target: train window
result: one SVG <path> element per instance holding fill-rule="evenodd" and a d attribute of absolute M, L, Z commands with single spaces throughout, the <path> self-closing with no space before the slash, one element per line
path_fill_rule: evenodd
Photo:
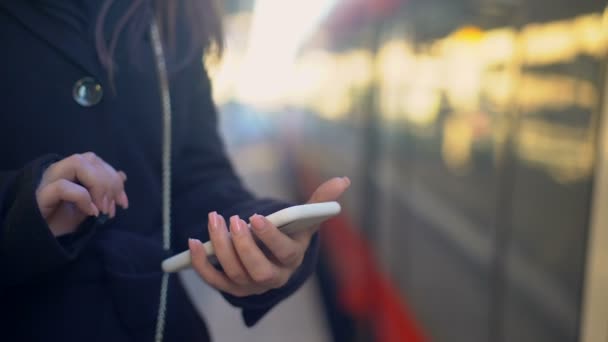
<path fill-rule="evenodd" d="M 596 137 L 599 118 L 602 60 L 593 55 L 592 49 L 581 49 L 581 36 L 576 34 L 579 23 L 600 18 L 599 14 L 571 13 L 571 18 L 524 26 L 522 30 L 523 64 L 516 100 L 519 111 L 512 149 L 512 183 L 511 204 L 505 219 L 508 224 L 506 259 L 503 323 L 504 341 L 574 341 L 578 338 L 587 235 L 589 220 Z M 550 39 L 552 48 L 532 53 Z"/>

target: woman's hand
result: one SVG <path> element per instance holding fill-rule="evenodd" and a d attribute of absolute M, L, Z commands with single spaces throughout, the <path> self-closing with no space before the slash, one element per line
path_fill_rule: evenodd
<path fill-rule="evenodd" d="M 200 241 L 192 239 L 189 242 L 193 266 L 197 273 L 210 285 L 220 290 L 239 297 L 263 293 L 271 289 L 282 287 L 301 264 L 315 230 L 311 229 L 289 236 L 280 231 L 261 215 L 255 215 L 250 218 L 253 233 L 247 228 L 247 224 L 237 216 L 230 217 L 230 233 L 223 217 L 214 212 L 209 214 L 209 233 L 217 258 L 224 271 L 219 271 L 210 264 Z M 322 184 L 314 193 L 308 203 L 314 203 L 337 200 L 350 185 L 350 181 L 347 177 L 332 179 Z M 264 244 L 266 252 L 255 243 L 254 235 Z"/>
<path fill-rule="evenodd" d="M 43 174 L 42 179 L 36 191 L 36 200 L 41 213 L 55 237 L 74 232 L 87 216 L 98 216 L 101 211 L 111 217 L 115 216 L 117 204 L 126 209 L 128 205 L 128 198 L 124 190 L 124 183 L 126 179 L 125 172 L 117 171 L 92 152 L 81 154 L 76 154 L 50 165 Z"/>

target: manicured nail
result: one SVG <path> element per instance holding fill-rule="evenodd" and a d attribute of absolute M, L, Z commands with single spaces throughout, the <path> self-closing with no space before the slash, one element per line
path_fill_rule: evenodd
<path fill-rule="evenodd" d="M 265 230 L 266 226 L 264 221 L 261 215 L 255 214 L 250 218 L 251 226 L 258 231 L 262 231 Z"/>
<path fill-rule="evenodd" d="M 93 216 L 98 217 L 99 215 L 99 210 L 95 205 L 95 204 L 91 202 L 90 205 L 91 208 L 90 213 Z"/>
<path fill-rule="evenodd" d="M 240 221 L 240 219 L 238 215 L 235 215 L 230 218 L 231 223 L 230 227 L 231 231 L 235 233 L 236 234 L 240 234 L 242 231 L 239 221 Z"/>
<path fill-rule="evenodd" d="M 129 205 L 128 197 L 127 196 L 125 192 L 124 191 L 119 195 L 119 199 L 118 197 L 120 203 L 123 207 L 124 209 L 128 209 Z"/>
<path fill-rule="evenodd" d="M 342 177 L 343 181 L 345 182 L 347 186 L 350 186 L 351 182 L 349 178 L 347 177 Z"/>
<path fill-rule="evenodd" d="M 248 230 L 248 226 L 247 222 L 243 221 L 245 220 L 239 219 L 239 226 L 240 232 L 245 232 L 243 231 Z"/>
<path fill-rule="evenodd" d="M 189 237 L 188 242 L 190 249 L 197 249 L 201 247 L 202 246 L 202 242 L 199 240 L 194 238 L 190 238 Z"/>
<path fill-rule="evenodd" d="M 209 228 L 212 230 L 216 230 L 218 226 L 218 219 L 217 214 L 214 210 L 214 212 L 210 212 L 208 215 Z"/>

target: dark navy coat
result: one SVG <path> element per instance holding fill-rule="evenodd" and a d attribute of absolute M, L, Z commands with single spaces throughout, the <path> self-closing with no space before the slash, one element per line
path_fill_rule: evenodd
<path fill-rule="evenodd" d="M 63 22 L 34 9 L 28 0 L 0 0 L 0 341 L 153 341 L 161 280 L 160 261 L 169 255 L 162 250 L 161 223 L 161 141 L 162 121 L 159 88 L 150 38 L 147 34 L 131 45 L 137 63 L 130 63 L 126 39 L 121 38 L 116 55 L 118 70 L 115 78 L 116 92 L 112 93 L 107 74 L 98 61 L 92 36 L 72 29 Z M 206 214 L 214 209 L 226 217 L 236 214 L 246 217 L 255 213 L 267 214 L 287 205 L 276 201 L 256 199 L 244 189 L 227 159 L 217 128 L 217 119 L 208 78 L 200 60 L 196 57 L 191 63 L 172 73 L 170 80 L 173 111 L 173 139 L 172 254 L 187 249 L 187 239 L 192 236 L 207 241 Z M 93 151 L 117 169 L 124 170 L 129 177 L 126 186 L 131 206 L 105 225 L 97 227 L 92 219 L 86 221 L 76 233 L 56 239 L 51 234 L 36 205 L 35 190 L 45 166 L 70 154 Z M 208 337 L 204 322 L 195 311 L 177 277 L 171 275 L 165 341 L 207 341 Z M 315 236 L 301 267 L 284 287 L 261 295 L 239 298 L 224 294 L 229 302 L 242 308 L 245 322 L 251 326 L 272 307 L 297 289 L 313 269 L 319 242 Z M 76 81 L 91 77 L 104 91 L 101 102 L 87 108 L 74 100 L 73 89 Z M 118 16 L 119 9 L 113 9 L 106 24 L 111 27 Z"/>

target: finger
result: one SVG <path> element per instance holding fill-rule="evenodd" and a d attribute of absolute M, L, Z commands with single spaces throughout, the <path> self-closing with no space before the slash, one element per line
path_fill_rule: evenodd
<path fill-rule="evenodd" d="M 94 155 L 92 163 L 96 171 L 102 175 L 101 180 L 104 183 L 104 187 L 107 192 L 109 192 L 108 197 L 112 200 L 118 201 L 121 194 L 124 190 L 124 180 L 122 175 L 118 172 L 109 164 L 99 157 Z"/>
<path fill-rule="evenodd" d="M 94 152 L 90 152 L 90 151 L 81 154 L 83 158 L 84 158 L 90 162 L 93 163 L 97 162 L 98 159 L 100 159 Z"/>
<path fill-rule="evenodd" d="M 110 202 L 109 213 L 110 218 L 114 218 L 116 214 L 116 202 L 113 200 Z"/>
<path fill-rule="evenodd" d="M 125 191 L 123 191 L 118 197 L 116 201 L 123 209 L 128 209 L 129 205 L 129 201 Z"/>
<path fill-rule="evenodd" d="M 282 265 L 290 267 L 296 266 L 300 264 L 303 258 L 303 251 L 299 244 L 283 233 L 264 217 L 256 214 L 250 218 L 251 225 L 255 234 L 264 244 Z"/>
<path fill-rule="evenodd" d="M 304 252 L 307 249 L 313 236 L 318 230 L 319 226 L 315 227 L 313 227 L 295 233 L 290 236 L 292 240 L 296 242 Z"/>
<path fill-rule="evenodd" d="M 109 164 L 103 160 L 103 159 L 92 152 L 87 152 L 81 155 L 88 164 L 89 168 L 85 169 L 85 171 L 92 171 L 98 174 L 96 180 L 102 184 L 101 186 L 107 194 L 109 199 L 114 201 L 120 205 L 124 208 L 129 205 L 122 194 L 124 193 L 124 182 L 126 179 L 126 174 L 121 171 L 117 171 Z M 109 214 L 112 214 L 112 206 L 111 203 L 108 207 Z M 79 171 L 77 168 L 76 177 L 79 177 Z"/>
<path fill-rule="evenodd" d="M 106 175 L 106 179 L 105 177 L 107 187 L 109 188 L 112 194 L 112 198 L 116 200 L 120 194 L 124 191 L 124 180 L 116 170 L 110 165 L 104 161 L 101 161 L 101 166 L 102 170 Z"/>
<path fill-rule="evenodd" d="M 227 229 L 225 220 L 215 212 L 213 212 L 208 214 L 209 218 L 208 230 L 210 238 L 215 251 L 215 254 L 227 277 L 235 283 L 242 286 L 251 283 L 252 281 L 240 260 L 230 238 L 230 235 Z"/>
<path fill-rule="evenodd" d="M 91 166 L 91 170 L 86 170 L 86 171 L 82 169 L 78 171 L 77 181 L 78 181 L 89 190 L 93 199 L 94 203 L 100 208 L 103 213 L 109 216 L 110 212 L 110 207 L 112 195 L 111 193 L 105 184 L 104 178 L 105 176 L 97 170 L 94 170 Z"/>
<path fill-rule="evenodd" d="M 335 177 L 325 182 L 318 187 L 313 194 L 308 202 L 309 203 L 316 203 L 328 201 L 332 201 L 338 199 L 342 194 L 351 184 L 350 179 L 347 177 L 338 178 L 340 177 Z"/>
<path fill-rule="evenodd" d="M 65 179 L 73 182 L 76 181 L 76 169 L 79 164 L 84 163 L 88 163 L 88 160 L 83 156 L 79 154 L 76 154 L 57 162 L 50 165 L 45 172 L 43 181 L 49 184 L 56 181 L 60 179 Z"/>
<path fill-rule="evenodd" d="M 208 260 L 202 243 L 198 240 L 194 239 L 189 239 L 189 247 L 191 254 L 192 265 L 196 272 L 210 285 L 216 289 L 234 294 L 239 292 L 238 287 L 224 274 L 214 268 Z"/>
<path fill-rule="evenodd" d="M 101 208 L 100 208 L 103 213 L 109 216 L 110 211 L 109 207 L 110 205 L 110 201 L 107 194 L 103 194 L 102 196 L 101 203 Z"/>
<path fill-rule="evenodd" d="M 127 180 L 127 176 L 126 173 L 122 171 L 119 171 L 117 172 L 119 176 L 122 180 L 124 182 L 128 181 Z"/>
<path fill-rule="evenodd" d="M 104 203 L 104 195 L 110 191 L 110 187 L 111 180 L 103 166 L 103 161 L 92 153 L 90 152 L 83 154 L 75 154 L 58 162 L 51 165 L 44 174 L 42 184 L 48 184 L 60 179 L 65 179 L 74 183 L 78 182 L 88 189 L 95 205 L 105 213 L 109 213 L 109 203 Z"/>
<path fill-rule="evenodd" d="M 124 190 L 117 196 L 116 201 L 123 209 L 128 209 L 129 203 L 128 198 L 125 191 Z M 117 174 L 122 181 L 123 183 L 123 190 L 124 188 L 124 184 L 127 180 L 127 176 L 125 172 L 123 171 L 117 171 Z"/>
<path fill-rule="evenodd" d="M 99 215 L 99 210 L 92 201 L 92 199 L 87 189 L 79 185 L 64 179 L 60 179 L 41 188 L 38 194 L 39 204 L 40 208 L 44 211 L 45 208 L 54 208 L 63 201 L 73 203 L 83 213 L 88 215 L 97 216 Z"/>
<path fill-rule="evenodd" d="M 238 255 L 246 270 L 249 275 L 255 283 L 267 286 L 274 286 L 278 278 L 278 269 L 266 256 L 261 250 L 254 240 L 245 222 L 237 216 L 232 216 L 230 222 L 230 227 L 232 234 L 232 240 Z"/>

